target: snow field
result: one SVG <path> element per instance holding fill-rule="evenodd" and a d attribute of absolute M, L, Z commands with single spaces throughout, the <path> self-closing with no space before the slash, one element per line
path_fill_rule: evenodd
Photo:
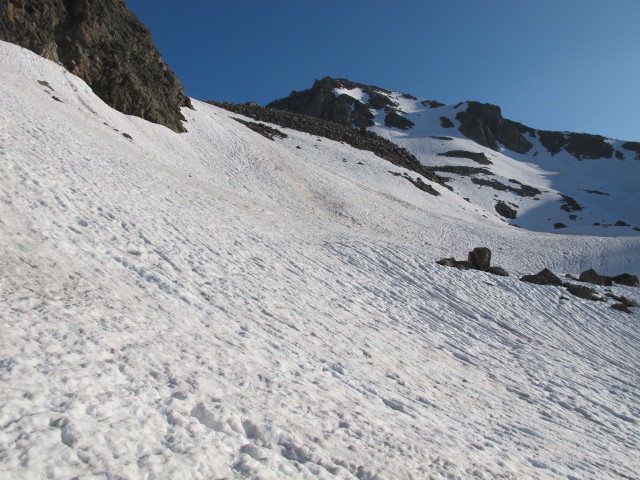
<path fill-rule="evenodd" d="M 431 478 L 613 478 L 638 472 L 638 332 L 636 318 L 599 303 L 577 299 L 554 287 L 537 287 L 517 281 L 516 274 L 536 272 L 544 266 L 576 274 L 586 264 L 601 269 L 638 269 L 638 239 L 548 235 L 520 230 L 495 221 L 447 190 L 435 199 L 387 171 L 403 171 L 371 155 L 331 141 L 285 130 L 289 138 L 273 143 L 229 118 L 234 115 L 198 101 L 187 115 L 189 133 L 181 135 L 109 109 L 80 81 L 57 66 L 13 45 L 0 43 L 0 244 L 2 263 L 0 282 L 0 477 L 13 478 Z M 505 278 L 435 266 L 441 256 L 460 256 L 481 243 L 494 249 L 494 260 L 515 274 Z M 637 288 L 614 287 L 614 292 L 638 299 Z"/>

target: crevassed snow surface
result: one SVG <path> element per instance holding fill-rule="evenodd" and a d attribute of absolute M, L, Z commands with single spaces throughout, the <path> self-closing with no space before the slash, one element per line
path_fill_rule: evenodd
<path fill-rule="evenodd" d="M 606 304 L 578 299 L 555 287 L 539 287 L 519 282 L 516 276 L 546 268 L 573 273 L 592 266 L 608 274 L 639 270 L 638 237 L 607 238 L 533 233 L 508 226 L 448 191 L 436 199 L 388 171 L 404 172 L 369 153 L 287 129 L 288 139 L 272 143 L 229 117 L 234 115 L 198 101 L 185 113 L 189 132 L 183 135 L 111 110 L 94 96 L 87 85 L 58 66 L 16 46 L 0 42 L 0 389 L 0 478 L 394 478 L 637 478 L 639 459 L 638 317 L 613 310 Z M 433 262 L 443 256 L 461 256 L 478 244 L 492 247 L 495 262 L 511 270 L 511 278 L 439 267 Z M 613 292 L 638 300 L 638 289 L 614 286 Z"/>

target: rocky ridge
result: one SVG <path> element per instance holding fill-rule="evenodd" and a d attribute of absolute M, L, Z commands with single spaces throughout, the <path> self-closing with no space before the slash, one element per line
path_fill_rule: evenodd
<path fill-rule="evenodd" d="M 459 121 L 459 131 L 466 137 L 485 147 L 500 152 L 500 145 L 516 153 L 523 154 L 529 153 L 534 146 L 526 137 L 539 138 L 544 147 L 554 156 L 563 150 L 578 159 L 616 158 L 621 159 L 626 158 L 625 153 L 614 149 L 605 137 L 583 133 L 560 132 L 537 130 L 503 117 L 500 107 L 474 101 L 466 101 L 455 106 L 466 108 L 455 115 L 455 120 Z M 269 103 L 268 107 L 309 115 L 356 128 L 366 128 L 374 125 L 374 110 L 385 110 L 385 126 L 409 131 L 414 124 L 404 116 L 397 102 L 390 98 L 393 92 L 379 87 L 361 84 L 345 79 L 335 79 L 327 77 L 320 80 L 316 80 L 311 88 L 303 91 L 293 91 L 289 96 Z M 635 155 L 636 160 L 640 158 L 640 144 L 636 142 L 626 142 L 622 147 Z M 359 100 L 339 91 L 344 90 L 360 89 L 363 93 L 363 98 Z M 431 100 L 424 100 L 422 105 L 431 109 L 445 107 L 444 104 Z M 453 119 L 444 116 L 440 119 L 444 128 L 454 128 Z M 402 94 L 406 98 L 416 98 L 408 94 Z"/>
<path fill-rule="evenodd" d="M 178 79 L 163 60 L 153 42 L 149 31 L 126 6 L 124 0 L 0 0 L 0 39 L 25 47 L 46 58 L 60 63 L 72 73 L 82 78 L 105 103 L 124 113 L 137 116 L 168 127 L 177 132 L 185 131 L 180 107 L 191 107 L 191 103 Z"/>

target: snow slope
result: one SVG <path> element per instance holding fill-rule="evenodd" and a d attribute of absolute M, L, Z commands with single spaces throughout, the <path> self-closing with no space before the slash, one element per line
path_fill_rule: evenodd
<path fill-rule="evenodd" d="M 0 43 L 0 320 L 0 477 L 5 478 L 519 478 L 637 478 L 640 409 L 638 319 L 601 303 L 566 297 L 564 290 L 521 283 L 516 276 L 545 268 L 575 273 L 592 266 L 606 274 L 640 270 L 640 238 L 539 234 L 507 226 L 450 191 L 433 198 L 388 171 L 404 172 L 372 154 L 290 130 L 287 138 L 274 143 L 233 120 L 231 113 L 194 100 L 195 110 L 184 110 L 189 132 L 183 135 L 109 109 L 84 83 L 58 66 L 14 45 Z M 495 262 L 511 270 L 510 278 L 446 268 L 433 263 L 443 256 L 460 256 L 478 244 L 493 248 Z M 638 289 L 614 286 L 613 292 L 638 300 Z"/>
<path fill-rule="evenodd" d="M 537 136 L 527 133 L 524 137 L 534 146 L 527 154 L 520 154 L 501 147 L 501 153 L 482 146 L 459 133 L 460 122 L 456 118 L 457 113 L 467 110 L 468 102 L 450 106 L 436 104 L 400 93 L 385 91 L 375 88 L 377 94 L 389 98 L 395 109 L 415 125 L 405 130 L 385 126 L 386 109 L 373 110 L 375 125 L 370 130 L 406 148 L 426 166 L 447 166 L 484 167 L 492 173 L 468 176 L 454 173 L 442 173 L 451 179 L 451 185 L 458 194 L 486 211 L 488 215 L 499 216 L 494 208 L 498 200 L 507 203 L 517 211 L 517 218 L 508 221 L 523 228 L 545 232 L 557 232 L 555 224 L 564 223 L 563 234 L 583 234 L 603 236 L 640 236 L 640 219 L 640 210 L 636 206 L 640 200 L 637 186 L 640 179 L 640 162 L 635 158 L 637 153 L 624 149 L 625 142 L 611 139 L 607 140 L 621 158 L 579 160 L 564 150 L 554 155 L 543 146 Z M 472 177 L 518 188 L 516 181 L 539 189 L 541 193 L 534 196 L 522 196 L 509 190 L 498 190 L 472 182 Z M 471 159 L 446 157 L 440 154 L 451 151 L 484 153 L 493 165 L 480 165 Z M 334 95 L 347 95 L 363 103 L 367 103 L 367 94 L 360 88 L 342 88 L 334 90 Z M 581 209 L 574 211 L 562 210 L 562 195 L 567 195 L 576 200 Z M 442 116 L 451 122 L 449 129 L 441 124 Z M 619 220 L 630 226 L 611 228 Z"/>

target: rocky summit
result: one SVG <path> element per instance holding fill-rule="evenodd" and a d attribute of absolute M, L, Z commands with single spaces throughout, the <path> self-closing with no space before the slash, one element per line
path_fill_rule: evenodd
<path fill-rule="evenodd" d="M 127 8 L 124 0 L 0 0 L 0 39 L 23 46 L 48 59 L 60 62 L 72 73 L 82 78 L 105 103 L 124 113 L 137 116 L 168 127 L 177 132 L 185 131 L 180 107 L 190 107 L 191 103 L 178 79 L 163 60 L 153 43 L 150 32 Z"/>

